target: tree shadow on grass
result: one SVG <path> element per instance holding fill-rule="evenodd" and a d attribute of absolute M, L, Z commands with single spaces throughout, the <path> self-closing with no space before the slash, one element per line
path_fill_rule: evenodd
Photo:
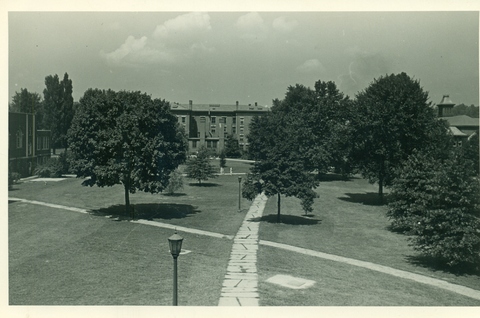
<path fill-rule="evenodd" d="M 290 225 L 314 225 L 322 222 L 320 221 L 322 220 L 311 219 L 304 217 L 300 216 L 286 215 L 281 215 L 280 217 L 280 221 L 279 223 Z M 249 219 L 249 221 L 254 222 L 259 222 L 278 223 L 277 220 L 277 214 L 271 214 L 267 215 L 263 215 L 265 216 Z"/>
<path fill-rule="evenodd" d="M 370 192 L 368 193 L 346 193 L 344 194 L 348 197 L 339 197 L 338 199 L 342 200 L 343 201 L 355 203 L 360 203 L 366 205 L 375 206 L 379 206 L 386 205 L 388 202 L 388 194 L 384 194 L 383 197 L 383 203 L 380 198 L 379 194 L 375 192 Z"/>
<path fill-rule="evenodd" d="M 182 193 L 163 193 L 164 196 L 173 197 L 178 197 L 185 196 L 188 194 Z"/>
<path fill-rule="evenodd" d="M 165 203 L 153 204 L 132 204 L 131 207 L 135 212 L 135 219 L 143 219 L 147 220 L 160 219 L 179 219 L 188 217 L 197 213 L 201 212 L 198 208 L 191 205 L 183 204 Z M 111 216 L 120 220 L 129 220 L 131 216 L 126 214 L 125 205 L 114 205 L 109 207 L 93 210 L 92 214 L 100 216 Z"/>
<path fill-rule="evenodd" d="M 360 178 L 353 176 L 347 176 L 339 174 L 332 173 L 329 173 L 325 174 L 319 174 L 317 175 L 317 179 L 321 182 L 343 181 L 349 181 Z"/>
<path fill-rule="evenodd" d="M 196 187 L 218 187 L 222 185 L 215 183 L 200 183 L 196 182 L 194 183 L 189 183 L 189 186 Z"/>
<path fill-rule="evenodd" d="M 459 276 L 471 275 L 480 276 L 480 269 L 471 264 L 461 264 L 454 266 L 448 266 L 445 260 L 441 258 L 431 256 L 419 255 L 413 256 L 407 256 L 406 258 L 407 262 L 417 266 L 433 270 L 434 271 L 439 271 L 452 274 Z"/>

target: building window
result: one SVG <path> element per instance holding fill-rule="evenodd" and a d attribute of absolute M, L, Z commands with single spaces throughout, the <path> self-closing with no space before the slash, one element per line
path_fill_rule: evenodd
<path fill-rule="evenodd" d="M 240 125 L 244 125 L 244 118 L 242 117 L 240 117 Z"/>
<path fill-rule="evenodd" d="M 200 119 L 200 123 L 205 123 L 206 120 L 205 116 L 201 116 Z"/>
<path fill-rule="evenodd" d="M 236 127 L 232 127 L 232 134 L 236 134 Z"/>
<path fill-rule="evenodd" d="M 235 125 L 236 123 L 236 117 L 233 117 L 232 120 L 232 124 Z"/>
<path fill-rule="evenodd" d="M 197 141 L 195 140 L 193 141 L 192 142 L 192 148 L 197 148 Z"/>
<path fill-rule="evenodd" d="M 214 140 L 209 140 L 205 143 L 207 143 L 207 148 L 212 149 L 216 149 L 217 147 L 217 145 L 218 141 Z"/>
<path fill-rule="evenodd" d="M 42 148 L 41 137 L 37 137 L 36 142 L 36 148 L 37 150 L 41 150 Z"/>
<path fill-rule="evenodd" d="M 222 123 L 225 124 L 227 123 L 227 117 L 222 117 Z"/>
<path fill-rule="evenodd" d="M 18 148 L 22 148 L 23 146 L 23 133 L 21 129 L 20 128 L 17 132 L 16 137 L 16 147 Z"/>
<path fill-rule="evenodd" d="M 181 121 L 184 125 L 186 122 L 186 116 L 182 116 Z"/>
<path fill-rule="evenodd" d="M 211 124 L 216 124 L 216 117 L 211 117 Z"/>
<path fill-rule="evenodd" d="M 239 141 L 242 142 L 244 141 L 244 134 L 240 134 L 239 137 Z"/>
<path fill-rule="evenodd" d="M 50 148 L 49 143 L 49 138 L 47 137 L 43 137 L 43 149 L 48 149 Z"/>
<path fill-rule="evenodd" d="M 244 128 L 242 127 L 240 127 L 240 134 L 243 134 L 244 132 Z"/>
<path fill-rule="evenodd" d="M 215 134 L 216 132 L 216 126 L 212 125 L 211 128 L 211 134 Z"/>

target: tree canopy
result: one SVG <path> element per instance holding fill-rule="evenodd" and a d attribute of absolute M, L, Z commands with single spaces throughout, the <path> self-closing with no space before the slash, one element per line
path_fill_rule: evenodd
<path fill-rule="evenodd" d="M 428 99 L 428 93 L 423 90 L 418 80 L 414 80 L 404 73 L 383 76 L 376 80 L 356 97 L 353 122 L 355 151 L 354 158 L 363 176 L 367 178 L 371 183 L 378 182 L 379 186 L 379 194 L 382 199 L 383 187 L 391 185 L 394 178 L 394 169 L 415 150 L 429 147 L 447 134 L 444 124 L 437 120 L 435 113 Z"/>
<path fill-rule="evenodd" d="M 42 104 L 41 97 L 38 93 L 34 92 L 29 92 L 27 89 L 21 88 L 20 92 L 15 92 L 15 94 L 12 98 L 12 102 L 10 104 L 10 111 L 26 113 L 33 113 L 37 115 L 40 115 L 42 111 Z"/>
<path fill-rule="evenodd" d="M 62 81 L 60 81 L 58 75 L 50 75 L 45 78 L 45 85 L 46 87 L 43 92 L 44 96 L 44 109 L 43 126 L 47 129 L 51 130 L 52 146 L 54 150 L 58 147 L 67 147 L 67 133 L 70 127 L 74 114 L 73 88 L 72 81 L 66 72 Z"/>
<path fill-rule="evenodd" d="M 167 186 L 170 174 L 185 160 L 187 147 L 186 136 L 169 109 L 169 103 L 160 99 L 153 99 L 148 95 L 139 92 L 135 92 L 89 89 L 84 94 L 80 101 L 68 135 L 69 144 L 72 154 L 71 169 L 80 177 L 88 178 L 82 184 L 90 186 L 96 185 L 100 187 L 123 184 L 127 211 L 129 210 L 129 193 L 134 193 L 138 190 L 153 193 L 161 192 Z"/>
<path fill-rule="evenodd" d="M 210 157 L 208 149 L 203 146 L 199 148 L 197 155 L 191 158 L 187 162 L 187 166 L 185 171 L 188 178 L 194 179 L 201 183 L 201 181 L 205 181 L 211 178 L 216 178 L 215 172 L 215 168 L 210 164 L 209 156 Z"/>

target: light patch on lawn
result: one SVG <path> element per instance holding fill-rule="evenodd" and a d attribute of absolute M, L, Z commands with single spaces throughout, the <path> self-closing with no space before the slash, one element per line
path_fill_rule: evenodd
<path fill-rule="evenodd" d="M 279 285 L 285 287 L 293 289 L 305 289 L 310 287 L 314 285 L 315 281 L 291 276 L 289 275 L 276 275 L 266 280 L 267 282 Z"/>

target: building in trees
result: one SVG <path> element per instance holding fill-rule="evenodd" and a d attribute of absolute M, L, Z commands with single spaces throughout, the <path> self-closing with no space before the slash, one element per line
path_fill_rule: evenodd
<path fill-rule="evenodd" d="M 188 145 L 189 153 L 195 153 L 203 146 L 211 152 L 219 153 L 226 145 L 226 140 L 228 135 L 238 140 L 240 148 L 246 149 L 248 145 L 247 136 L 249 133 L 249 125 L 253 117 L 262 115 L 268 112 L 268 108 L 256 104 L 240 105 L 237 100 L 236 105 L 216 104 L 194 104 L 190 99 L 189 104 L 184 104 L 174 103 L 171 107 L 171 113 L 177 116 L 179 123 L 183 126 L 188 137 Z"/>
<path fill-rule="evenodd" d="M 36 166 L 45 163 L 50 157 L 51 135 L 49 130 L 43 130 L 37 129 L 38 125 L 36 115 L 32 113 L 9 112 L 9 171 L 19 173 L 24 177 L 32 174 Z"/>
<path fill-rule="evenodd" d="M 457 115 L 453 116 L 453 111 L 455 103 L 450 100 L 449 95 L 444 95 L 441 102 L 437 104 L 438 112 L 438 117 L 447 121 L 451 132 L 454 137 L 454 147 L 462 147 L 470 139 L 475 135 L 479 136 L 478 135 L 479 131 L 479 123 L 478 118 L 473 118 L 467 115 Z"/>

